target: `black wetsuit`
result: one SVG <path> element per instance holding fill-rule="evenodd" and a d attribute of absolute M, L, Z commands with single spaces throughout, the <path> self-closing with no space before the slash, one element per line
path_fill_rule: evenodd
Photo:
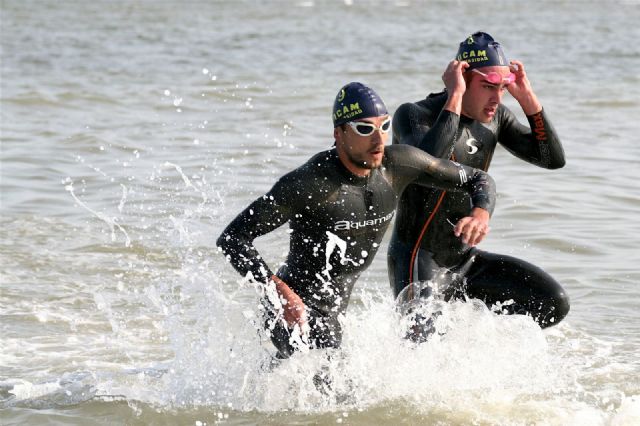
<path fill-rule="evenodd" d="M 443 273 L 449 282 L 448 297 L 465 295 L 483 300 L 490 306 L 498 302 L 513 300 L 512 304 L 504 308 L 507 313 L 530 313 L 542 327 L 558 323 L 569 311 L 569 300 L 561 286 L 543 270 L 517 258 L 489 253 L 466 246 L 452 231 L 453 225 L 469 211 L 469 197 L 463 193 L 454 193 L 410 184 L 401 196 L 388 254 L 389 275 L 392 288 L 396 296 L 411 282 L 428 281 Z M 400 105 L 394 116 L 393 127 L 393 143 L 415 146 L 439 158 L 449 158 L 478 169 L 487 170 L 498 142 L 515 156 L 543 168 L 555 169 L 565 165 L 563 149 L 557 135 L 543 111 L 528 118 L 530 128 L 519 123 L 513 113 L 503 105 L 499 106 L 492 121 L 485 124 L 442 109 L 447 99 L 446 91 L 430 95 L 422 101 Z"/>
<path fill-rule="evenodd" d="M 472 199 L 467 208 L 468 214 L 472 205 L 492 211 L 495 203 L 495 187 L 492 179 L 482 171 L 433 157 L 413 147 L 399 145 L 386 147 L 381 167 L 372 170 L 366 178 L 353 175 L 342 163 L 335 148 L 315 155 L 305 164 L 280 178 L 269 192 L 256 200 L 233 220 L 216 242 L 240 274 L 245 275 L 250 272 L 257 281 L 264 283 L 273 275 L 252 244 L 254 239 L 271 231 L 288 222 L 291 229 L 290 248 L 285 264 L 276 273 L 305 302 L 310 328 L 311 347 L 338 347 L 342 336 L 338 316 L 345 313 L 353 286 L 362 271 L 371 264 L 387 228 L 392 221 L 399 196 L 409 183 L 463 192 Z M 289 331 L 278 322 L 278 326 L 272 330 L 271 337 L 281 356 L 288 356 L 294 350 L 289 343 Z"/>

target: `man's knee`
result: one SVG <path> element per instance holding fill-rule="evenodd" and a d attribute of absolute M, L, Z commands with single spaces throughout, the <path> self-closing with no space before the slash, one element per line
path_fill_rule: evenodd
<path fill-rule="evenodd" d="M 548 327 L 555 325 L 564 319 L 568 314 L 570 310 L 570 301 L 569 297 L 566 292 L 563 290 L 557 293 L 554 297 L 550 307 L 549 312 L 545 316 L 545 320 L 541 325 L 542 329 Z"/>

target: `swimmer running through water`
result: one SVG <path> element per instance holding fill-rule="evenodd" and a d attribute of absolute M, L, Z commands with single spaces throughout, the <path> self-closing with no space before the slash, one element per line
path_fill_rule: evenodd
<path fill-rule="evenodd" d="M 237 271 L 244 276 L 249 273 L 265 288 L 274 288 L 283 306 L 275 299 L 263 298 L 269 314 L 265 324 L 280 358 L 287 358 L 304 343 L 311 348 L 338 348 L 343 337 L 339 318 L 345 314 L 353 287 L 360 274 L 370 265 L 380 245 L 383 235 L 393 218 L 399 196 L 409 183 L 465 194 L 471 199 L 466 215 L 461 216 L 455 227 L 468 238 L 477 233 L 476 228 L 485 224 L 478 217 L 486 218 L 494 208 L 495 190 L 493 181 L 485 172 L 432 156 L 416 148 L 403 145 L 385 147 L 390 129 L 391 119 L 381 98 L 370 88 L 355 81 L 342 87 L 335 100 L 333 110 L 335 148 L 316 154 L 303 165 L 281 177 L 269 192 L 255 200 L 230 223 L 217 240 L 217 244 Z M 286 261 L 274 274 L 253 245 L 254 239 L 272 231 L 286 223 L 291 227 L 289 252 Z M 308 330 L 306 344 L 293 332 L 296 327 Z"/>
<path fill-rule="evenodd" d="M 565 165 L 563 148 L 558 137 L 532 88 L 522 63 L 518 61 L 508 62 L 500 45 L 488 34 L 478 31 L 461 42 L 456 59 L 450 62 L 443 75 L 446 91 L 431 94 L 421 101 L 401 105 L 395 113 L 393 123 L 393 146 L 413 146 L 439 158 L 446 158 L 487 171 L 498 142 L 517 158 L 543 168 L 556 169 Z M 402 301 L 419 292 L 412 292 L 413 283 L 439 281 L 445 287 L 443 296 L 445 300 L 467 297 L 483 300 L 489 307 L 501 303 L 503 313 L 531 315 L 541 327 L 549 327 L 561 321 L 569 312 L 569 298 L 559 283 L 539 267 L 514 257 L 491 253 L 475 248 L 475 243 L 466 237 L 458 238 L 451 225 L 468 213 L 469 198 L 465 193 L 445 191 L 411 184 L 402 194 L 388 252 L 389 279 L 394 293 Z M 517 100 L 526 116 L 530 127 L 520 124 L 513 113 L 501 103 L 505 89 Z"/>

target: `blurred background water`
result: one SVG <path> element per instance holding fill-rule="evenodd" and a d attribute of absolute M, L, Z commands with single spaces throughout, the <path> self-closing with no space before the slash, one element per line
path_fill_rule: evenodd
<path fill-rule="evenodd" d="M 1 1 L 1 186 L 0 400 L 2 424 L 556 424 L 631 425 L 640 422 L 640 317 L 638 139 L 640 108 L 639 2 L 635 1 L 237 1 Z M 333 144 L 330 110 L 336 91 L 348 81 L 361 81 L 376 88 L 391 109 L 442 88 L 440 76 L 463 38 L 477 29 L 489 32 L 504 45 L 508 57 L 523 60 L 535 90 L 563 140 L 568 166 L 555 172 L 535 168 L 498 149 L 490 171 L 498 183 L 499 201 L 484 249 L 521 257 L 546 269 L 564 285 L 572 300 L 571 313 L 558 327 L 542 331 L 529 318 L 497 316 L 473 303 L 451 305 L 444 316 L 450 319 L 448 333 L 417 348 L 402 340 L 386 276 L 386 244 L 358 283 L 348 313 L 343 354 L 327 367 L 335 374 L 335 389 L 351 396 L 344 401 L 322 396 L 310 380 L 325 361 L 317 354 L 299 354 L 271 373 L 262 369 L 273 350 L 255 331 L 257 294 L 218 254 L 213 243 L 222 229 L 252 199 L 268 190 L 278 177 Z M 256 241 L 261 252 L 274 267 L 283 260 L 288 248 L 285 228 Z M 507 96 L 504 102 L 522 116 L 515 102 Z"/>

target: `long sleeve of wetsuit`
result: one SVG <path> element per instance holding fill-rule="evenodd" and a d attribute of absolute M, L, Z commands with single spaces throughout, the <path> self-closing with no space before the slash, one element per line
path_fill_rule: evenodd
<path fill-rule="evenodd" d="M 226 257 L 240 274 L 244 276 L 250 271 L 256 280 L 266 282 L 273 274 L 258 252 L 253 243 L 254 239 L 270 232 L 287 222 L 292 215 L 299 200 L 292 185 L 291 173 L 282 177 L 269 192 L 254 201 L 231 222 L 217 239 L 217 246 L 221 248 Z"/>
<path fill-rule="evenodd" d="M 401 192 L 409 184 L 413 183 L 424 186 L 456 191 L 465 191 L 470 195 L 473 207 L 477 207 L 487 210 L 491 215 L 495 207 L 496 195 L 495 182 L 492 177 L 482 170 L 473 168 L 447 160 L 434 157 L 417 148 L 405 145 L 393 145 L 386 148 L 385 153 L 389 159 L 389 168 L 392 172 L 394 187 Z"/>
<path fill-rule="evenodd" d="M 460 116 L 450 111 L 443 109 L 439 112 L 438 117 L 432 126 L 419 117 L 426 117 L 425 113 L 420 107 L 413 103 L 405 103 L 398 108 L 394 115 L 393 122 L 393 144 L 397 144 L 401 143 L 414 146 L 438 158 L 449 158 L 453 151 L 460 120 Z"/>
<path fill-rule="evenodd" d="M 538 113 L 527 117 L 530 127 L 525 126 L 518 122 L 514 114 L 506 108 L 502 108 L 504 116 L 502 120 L 498 140 L 505 148 L 518 158 L 543 168 L 552 169 L 557 169 L 565 166 L 565 157 L 563 147 L 555 130 L 546 115 L 544 109 Z"/>

